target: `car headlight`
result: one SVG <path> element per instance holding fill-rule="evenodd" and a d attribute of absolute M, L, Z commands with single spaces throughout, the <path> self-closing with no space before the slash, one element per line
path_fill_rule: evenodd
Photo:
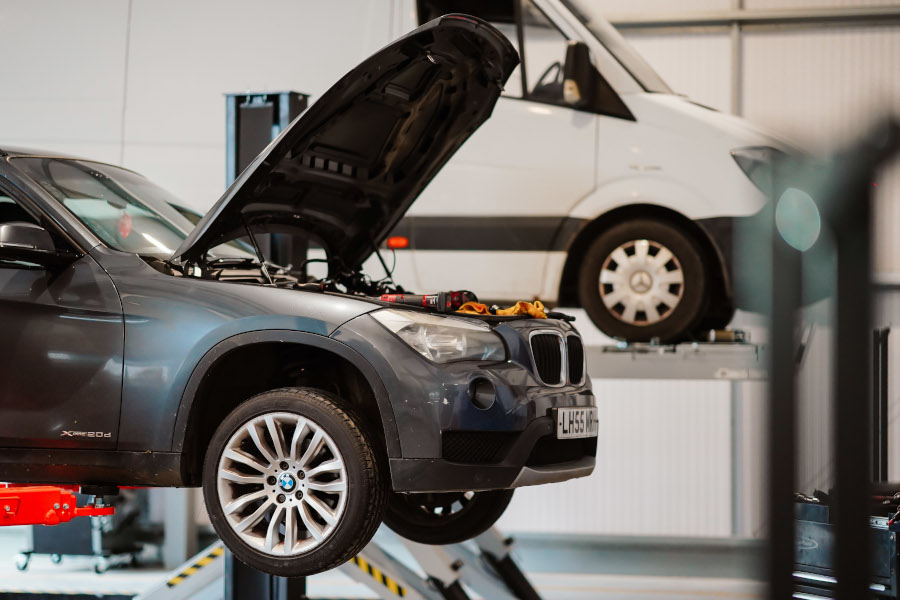
<path fill-rule="evenodd" d="M 487 324 L 472 320 L 439 316 L 407 310 L 383 309 L 370 314 L 381 324 L 426 358 L 437 363 L 445 363 L 458 360 L 482 360 L 499 361 L 507 359 L 503 341 Z"/>
<path fill-rule="evenodd" d="M 768 196 L 772 197 L 774 181 L 773 166 L 776 157 L 786 154 L 782 151 L 768 146 L 755 146 L 735 149 L 731 151 L 731 155 L 741 169 L 758 189 Z"/>

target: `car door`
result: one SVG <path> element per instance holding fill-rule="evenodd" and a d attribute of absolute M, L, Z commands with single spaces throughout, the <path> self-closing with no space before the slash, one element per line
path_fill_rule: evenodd
<path fill-rule="evenodd" d="M 557 290 L 542 290 L 547 260 L 564 261 L 565 251 L 551 252 L 554 238 L 570 208 L 594 189 L 597 116 L 593 113 L 578 111 L 564 105 L 562 94 L 562 71 L 569 39 L 529 0 L 522 1 L 520 28 L 512 14 L 482 15 L 510 38 L 523 55 L 522 65 L 512 75 L 490 118 L 460 149 L 413 204 L 403 225 L 409 234 L 420 291 L 429 292 L 444 289 L 473 289 L 486 300 L 510 300 L 555 297 Z M 404 275 L 398 272 L 394 279 L 405 283 Z"/>
<path fill-rule="evenodd" d="M 50 267 L 15 259 L 0 247 L 0 447 L 113 449 L 116 444 L 121 396 L 124 325 L 120 300 L 109 275 L 87 254 L 66 264 Z M 34 205 L 17 194 L 0 188 L 0 223 L 26 222 L 47 226 Z M 69 242 L 50 229 L 58 249 Z"/>

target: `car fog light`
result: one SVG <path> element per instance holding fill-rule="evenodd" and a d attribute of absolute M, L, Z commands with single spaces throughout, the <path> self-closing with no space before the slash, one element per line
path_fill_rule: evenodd
<path fill-rule="evenodd" d="M 494 386 L 489 380 L 482 378 L 478 378 L 471 383 L 469 389 L 469 394 L 471 402 L 478 408 L 484 410 L 488 409 L 492 406 L 496 399 L 496 394 Z"/>

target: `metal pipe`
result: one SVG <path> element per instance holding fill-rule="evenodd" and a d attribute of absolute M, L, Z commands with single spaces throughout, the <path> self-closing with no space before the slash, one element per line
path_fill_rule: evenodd
<path fill-rule="evenodd" d="M 523 19 L 522 0 L 514 0 L 514 17 L 516 24 L 517 43 L 520 60 L 519 64 L 522 83 L 522 95 L 524 99 L 529 99 L 529 90 L 526 69 L 526 65 L 524 41 L 524 32 Z"/>
<path fill-rule="evenodd" d="M 795 319 L 801 300 L 801 264 L 799 252 L 788 244 L 778 232 L 775 223 L 775 201 L 767 207 L 771 214 L 772 232 L 772 304 L 770 353 L 768 462 L 769 484 L 768 512 L 769 520 L 768 540 L 769 544 L 768 561 L 769 597 L 773 600 L 786 600 L 793 597 L 793 570 L 795 543 L 794 498 L 796 474 L 796 412 L 795 349 Z"/>
<path fill-rule="evenodd" d="M 731 474 L 731 536 L 740 538 L 744 532 L 743 520 L 744 504 L 743 444 L 743 382 L 733 379 L 730 383 L 731 396 L 730 401 L 730 408 L 731 446 L 730 450 Z"/>
<path fill-rule="evenodd" d="M 888 425 L 888 337 L 891 332 L 890 326 L 876 330 L 877 342 L 877 350 L 873 364 L 877 365 L 875 370 L 877 379 L 873 382 L 878 390 L 875 408 L 877 417 L 877 428 L 872 433 L 878 445 L 875 449 L 875 454 L 878 458 L 874 481 L 888 481 Z"/>
<path fill-rule="evenodd" d="M 835 24 L 857 24 L 861 22 L 870 22 L 874 24 L 896 24 L 900 19 L 900 6 L 889 6 L 837 7 L 781 9 L 752 9 L 734 8 L 723 10 L 693 11 L 679 11 L 667 13 L 654 12 L 650 14 L 633 13 L 614 15 L 608 15 L 610 22 L 619 29 L 649 29 L 695 27 L 729 27 L 736 24 L 742 26 L 777 25 L 806 26 L 830 23 Z"/>
<path fill-rule="evenodd" d="M 888 415 L 889 407 L 889 347 L 888 340 L 891 328 L 882 328 L 881 334 L 879 359 L 880 369 L 879 392 L 880 427 L 879 431 L 880 451 L 881 458 L 880 463 L 880 481 L 889 481 L 889 419 Z"/>
<path fill-rule="evenodd" d="M 730 102 L 731 113 L 735 115 L 741 116 L 743 111 L 743 39 L 740 23 L 731 23 L 730 30 L 731 62 L 730 81 Z M 732 9 L 740 11 L 743 10 L 744 0 L 732 0 Z"/>
<path fill-rule="evenodd" d="M 868 189 L 857 182 L 851 202 L 845 202 L 838 219 L 832 221 L 837 247 L 837 290 L 835 428 L 836 452 L 836 505 L 834 514 L 836 523 L 836 548 L 837 598 L 844 600 L 856 600 L 866 597 L 871 576 L 869 514 L 870 470 L 866 468 L 870 458 L 869 431 L 869 402 L 860 402 L 859 398 L 869 398 L 869 339 L 871 328 L 871 266 L 869 226 L 871 203 Z"/>
<path fill-rule="evenodd" d="M 873 398 L 872 411 L 872 481 L 877 482 L 888 482 L 888 393 L 887 389 L 888 381 L 888 371 L 887 344 L 890 328 L 881 328 L 873 330 L 872 393 Z"/>

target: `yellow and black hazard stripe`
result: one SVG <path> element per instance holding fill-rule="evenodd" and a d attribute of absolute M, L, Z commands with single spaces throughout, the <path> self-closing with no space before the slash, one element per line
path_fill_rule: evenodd
<path fill-rule="evenodd" d="M 407 591 L 395 580 L 387 576 L 376 567 L 364 559 L 360 556 L 355 556 L 351 561 L 377 581 L 383 585 L 397 597 L 404 597 Z"/>
<path fill-rule="evenodd" d="M 174 577 L 167 581 L 167 586 L 170 588 L 177 586 L 191 576 L 195 574 L 201 569 L 209 565 L 219 558 L 223 556 L 225 551 L 223 546 L 215 548 L 199 559 L 193 564 Z"/>

